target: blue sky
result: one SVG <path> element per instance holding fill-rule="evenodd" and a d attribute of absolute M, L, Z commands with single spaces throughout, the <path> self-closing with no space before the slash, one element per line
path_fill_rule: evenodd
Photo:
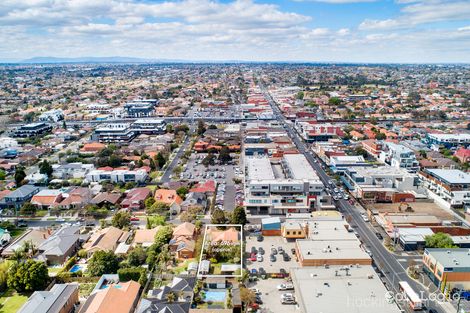
<path fill-rule="evenodd" d="M 184 0 L 176 1 L 118 0 L 1 0 L 0 8 L 0 60 L 16 60 L 39 56 L 72 57 L 97 56 L 123 56 L 162 59 L 275 61 L 385 62 L 390 63 L 462 62 L 470 63 L 470 1 L 466 0 L 233 0 Z"/>

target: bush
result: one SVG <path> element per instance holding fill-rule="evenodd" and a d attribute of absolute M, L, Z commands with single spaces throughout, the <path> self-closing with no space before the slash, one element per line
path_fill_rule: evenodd
<path fill-rule="evenodd" d="M 63 271 L 69 271 L 72 266 L 76 263 L 76 257 L 74 256 L 72 257 L 68 260 L 66 262 L 62 270 Z"/>
<path fill-rule="evenodd" d="M 136 267 L 132 267 L 130 268 L 123 268 L 118 270 L 119 280 L 123 282 L 124 282 L 132 280 L 138 282 L 143 286 L 146 282 L 146 270 L 143 268 Z"/>

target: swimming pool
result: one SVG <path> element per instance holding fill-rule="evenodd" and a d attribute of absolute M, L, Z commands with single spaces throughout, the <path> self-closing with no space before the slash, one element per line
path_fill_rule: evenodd
<path fill-rule="evenodd" d="M 75 273 L 79 271 L 83 271 L 82 272 L 86 269 L 85 268 L 84 266 L 79 264 L 75 264 L 69 271 L 69 272 L 74 273 Z"/>
<path fill-rule="evenodd" d="M 226 292 L 224 291 L 220 291 L 207 290 L 205 293 L 204 300 L 207 302 L 225 302 L 226 294 Z"/>

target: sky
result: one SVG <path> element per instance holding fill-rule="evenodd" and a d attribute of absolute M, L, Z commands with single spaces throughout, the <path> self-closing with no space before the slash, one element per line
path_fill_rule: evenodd
<path fill-rule="evenodd" d="M 35 57 L 97 57 L 118 56 L 157 59 L 168 59 L 220 61 L 226 60 L 259 61 L 361 62 L 378 63 L 470 63 L 470 0 L 250 0 L 183 0 L 179 1 L 137 0 L 0 0 L 0 60 L 20 60 Z"/>

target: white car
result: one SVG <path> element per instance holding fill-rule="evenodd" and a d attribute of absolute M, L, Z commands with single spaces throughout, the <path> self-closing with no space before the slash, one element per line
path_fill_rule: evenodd
<path fill-rule="evenodd" d="M 251 288 L 249 289 L 257 295 L 261 295 L 261 293 L 259 289 L 257 288 Z"/>
<path fill-rule="evenodd" d="M 258 254 L 257 257 L 257 261 L 259 262 L 263 262 L 263 256 L 260 254 Z"/>
<path fill-rule="evenodd" d="M 278 285 L 277 288 L 279 290 L 293 290 L 294 288 L 293 284 L 289 283 L 287 283 L 283 284 L 285 283 Z"/>
<path fill-rule="evenodd" d="M 290 298 L 294 298 L 294 295 L 291 293 L 285 293 L 281 294 L 281 299 L 285 298 L 283 299 Z"/>

